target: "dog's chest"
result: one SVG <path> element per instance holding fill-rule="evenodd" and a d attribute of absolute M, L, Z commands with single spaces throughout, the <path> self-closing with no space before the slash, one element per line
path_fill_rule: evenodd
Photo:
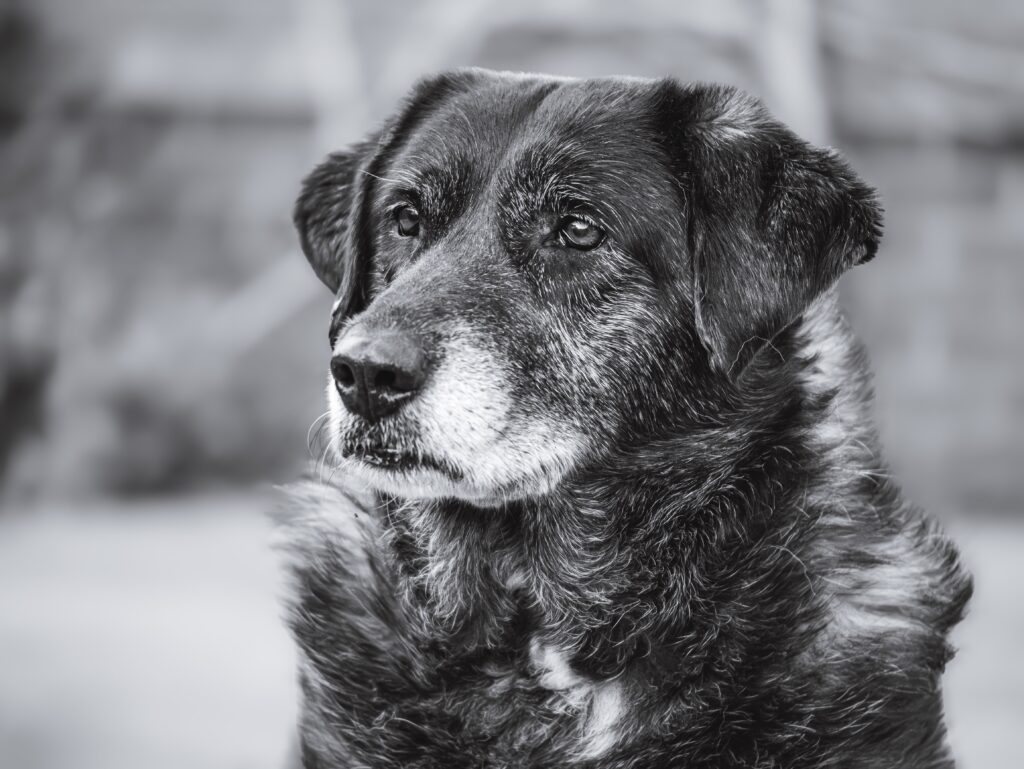
<path fill-rule="evenodd" d="M 628 718 L 627 688 L 621 680 L 594 680 L 574 671 L 568 653 L 534 635 L 524 639 L 524 644 L 511 661 L 504 653 L 477 666 L 479 676 L 470 676 L 446 690 L 446 697 L 431 704 L 447 715 L 456 714 L 467 734 L 479 734 L 481 744 L 491 744 L 497 766 L 547 766 L 552 759 L 562 765 L 599 760 L 610 755 L 630 729 Z"/>

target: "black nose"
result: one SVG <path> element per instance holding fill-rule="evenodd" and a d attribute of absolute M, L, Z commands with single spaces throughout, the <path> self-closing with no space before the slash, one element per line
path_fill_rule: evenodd
<path fill-rule="evenodd" d="M 381 330 L 370 332 L 355 326 L 341 340 L 331 361 L 331 369 L 339 395 L 348 410 L 370 421 L 375 421 L 394 412 L 403 404 L 412 399 L 425 382 L 427 373 L 426 355 L 418 341 L 410 334 L 396 330 Z"/>

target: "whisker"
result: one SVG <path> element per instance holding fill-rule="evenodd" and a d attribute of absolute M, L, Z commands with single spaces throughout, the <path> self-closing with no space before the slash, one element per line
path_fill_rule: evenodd
<path fill-rule="evenodd" d="M 311 424 L 307 433 L 307 440 L 306 438 L 307 450 L 312 458 L 314 455 L 312 441 L 315 430 L 318 437 L 325 421 L 330 415 L 330 411 L 328 410 L 316 418 Z"/>
<path fill-rule="evenodd" d="M 340 436 L 335 435 L 324 444 L 315 467 L 319 478 L 321 482 L 324 482 L 323 473 L 328 461 L 328 455 L 334 446 L 336 441 L 340 440 Z"/>

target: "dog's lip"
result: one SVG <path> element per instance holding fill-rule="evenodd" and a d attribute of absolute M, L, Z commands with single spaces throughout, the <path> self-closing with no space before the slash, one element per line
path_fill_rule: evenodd
<path fill-rule="evenodd" d="M 461 477 L 461 473 L 444 461 L 418 452 L 406 451 L 382 445 L 372 445 L 358 444 L 344 448 L 343 455 L 379 470 L 394 472 L 409 472 L 419 470 L 429 470 L 441 473 L 455 479 Z"/>

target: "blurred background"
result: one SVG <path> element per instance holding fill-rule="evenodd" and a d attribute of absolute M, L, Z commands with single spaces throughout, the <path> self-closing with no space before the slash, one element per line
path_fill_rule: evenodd
<path fill-rule="evenodd" d="M 0 644 L 0 767 L 16 769 L 279 767 L 286 752 L 295 715 L 291 647 L 279 620 L 277 572 L 263 513 L 272 504 L 269 483 L 289 481 L 308 460 L 307 429 L 322 410 L 329 297 L 300 256 L 288 219 L 300 178 L 324 154 L 362 136 L 426 72 L 463 65 L 581 75 L 626 74 L 728 82 L 757 94 L 800 134 L 841 149 L 884 199 L 888 222 L 880 256 L 844 279 L 844 301 L 873 357 L 883 440 L 908 493 L 943 518 L 964 549 L 979 584 L 971 616 L 954 638 L 961 650 L 945 683 L 953 746 L 964 769 L 1017 769 L 1024 764 L 1018 733 L 1024 725 L 1024 603 L 1018 593 L 1024 566 L 1024 3 L 944 0 L 716 0 L 712 2 L 491 2 L 367 0 L 0 0 Z"/>

